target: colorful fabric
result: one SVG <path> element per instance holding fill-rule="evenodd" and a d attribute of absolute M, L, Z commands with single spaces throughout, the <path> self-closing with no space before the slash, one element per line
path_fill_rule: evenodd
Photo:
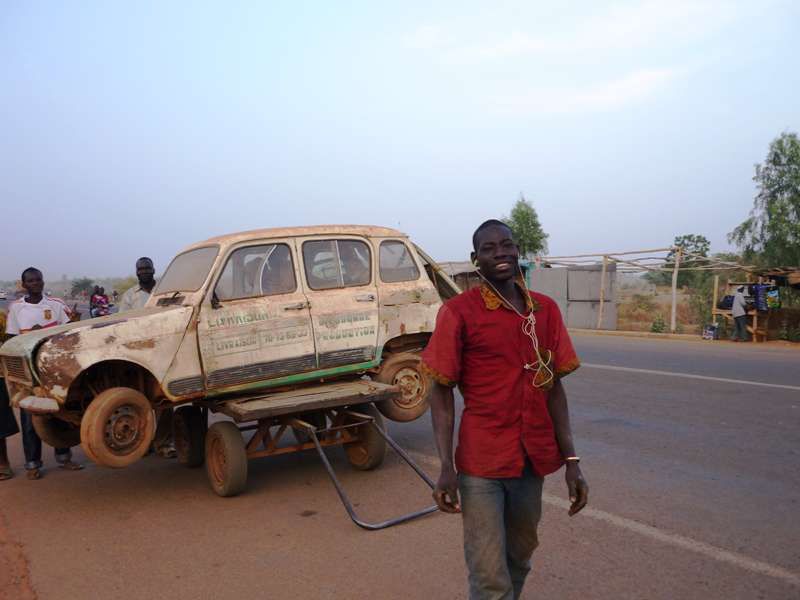
<path fill-rule="evenodd" d="M 72 315 L 71 311 L 62 300 L 44 295 L 38 303 L 32 303 L 23 298 L 18 299 L 10 305 L 7 319 L 6 330 L 7 334 L 23 334 L 34 329 L 48 328 L 68 323 Z"/>
<path fill-rule="evenodd" d="M 464 409 L 459 430 L 456 465 L 459 472 L 478 477 L 491 478 L 520 477 L 527 455 L 539 477 L 557 471 L 563 463 L 547 406 L 548 393 L 553 384 L 534 388 L 534 371 L 524 367 L 536 362 L 531 340 L 523 331 L 524 319 L 508 307 L 486 284 L 450 299 L 439 311 L 434 333 L 422 356 L 424 370 L 442 385 L 458 386 L 464 398 Z M 528 310 L 533 312 L 540 353 L 547 360 L 556 378 L 565 376 L 578 368 L 579 362 L 556 303 L 546 295 L 530 292 Z"/>
<path fill-rule="evenodd" d="M 777 309 L 781 308 L 781 303 L 780 292 L 778 288 L 772 286 L 766 293 L 767 305 L 769 309 Z"/>

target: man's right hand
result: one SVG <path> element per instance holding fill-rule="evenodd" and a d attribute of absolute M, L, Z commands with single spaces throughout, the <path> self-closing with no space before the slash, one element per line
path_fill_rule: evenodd
<path fill-rule="evenodd" d="M 450 469 L 443 469 L 434 489 L 433 497 L 440 510 L 447 513 L 460 513 L 461 509 L 458 494 L 457 475 L 451 467 Z"/>

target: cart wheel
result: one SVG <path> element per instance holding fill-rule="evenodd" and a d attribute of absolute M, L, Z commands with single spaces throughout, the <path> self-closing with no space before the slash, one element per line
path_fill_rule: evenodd
<path fill-rule="evenodd" d="M 206 469 L 209 481 L 214 492 L 220 496 L 225 497 L 237 495 L 243 491 L 246 485 L 248 465 L 244 442 L 240 431 L 236 425 L 230 421 L 216 422 L 208 430 L 205 440 L 205 451 Z"/>
<path fill-rule="evenodd" d="M 392 355 L 381 364 L 380 369 L 376 376 L 378 382 L 399 386 L 401 392 L 400 396 L 394 399 L 382 401 L 376 405 L 382 414 L 391 420 L 399 422 L 407 422 L 417 419 L 427 411 L 429 405 L 427 397 L 430 387 L 430 379 L 421 371 L 421 358 L 416 354 L 407 352 Z"/>
<path fill-rule="evenodd" d="M 195 406 L 187 405 L 178 408 L 175 412 L 173 423 L 174 431 L 174 439 L 178 460 L 182 465 L 192 468 L 201 466 L 204 461 L 204 444 L 205 428 L 203 422 L 203 417 L 201 409 Z"/>
<path fill-rule="evenodd" d="M 371 424 L 368 423 L 351 430 L 359 437 L 359 441 L 348 443 L 344 445 L 345 450 L 348 460 L 353 467 L 359 470 L 372 470 L 381 465 L 385 457 L 386 451 L 386 441 L 375 429 Z M 364 413 L 373 417 L 376 425 L 382 429 L 384 425 L 382 417 L 374 404 L 355 406 L 354 411 Z M 348 422 L 353 422 L 354 418 L 348 418 Z"/>
<path fill-rule="evenodd" d="M 323 429 L 327 426 L 327 421 L 324 412 L 315 412 L 302 415 L 298 415 L 300 419 L 310 424 L 315 426 L 318 430 Z M 295 438 L 298 443 L 303 444 L 311 442 L 311 436 L 303 429 L 293 427 L 292 431 Z"/>
<path fill-rule="evenodd" d="M 155 429 L 155 419 L 150 401 L 141 393 L 131 388 L 118 387 L 105 390 L 96 396 L 89 405 L 82 418 L 80 432 L 81 444 L 87 456 L 100 465 L 116 468 L 125 467 L 135 462 L 146 453 L 153 438 Z"/>
<path fill-rule="evenodd" d="M 70 448 L 80 444 L 80 427 L 50 415 L 32 414 L 32 423 L 35 430 L 40 439 L 46 444 L 55 448 Z"/>

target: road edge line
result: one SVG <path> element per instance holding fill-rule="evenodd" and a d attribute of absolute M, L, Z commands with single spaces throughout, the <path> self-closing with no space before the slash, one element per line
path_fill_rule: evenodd
<path fill-rule="evenodd" d="M 717 377 L 694 374 L 628 367 L 612 365 L 606 365 L 583 362 L 580 367 L 609 370 L 634 373 L 686 378 L 707 381 L 774 388 L 795 391 L 800 391 L 800 386 L 795 386 L 784 384 L 777 384 L 765 382 L 760 382 Z"/>

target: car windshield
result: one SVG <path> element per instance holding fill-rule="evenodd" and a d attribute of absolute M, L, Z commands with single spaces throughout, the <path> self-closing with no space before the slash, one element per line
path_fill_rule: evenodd
<path fill-rule="evenodd" d="M 155 295 L 181 291 L 194 292 L 202 286 L 218 253 L 218 246 L 210 246 L 196 249 L 180 254 L 173 259 L 158 283 L 153 293 Z"/>

